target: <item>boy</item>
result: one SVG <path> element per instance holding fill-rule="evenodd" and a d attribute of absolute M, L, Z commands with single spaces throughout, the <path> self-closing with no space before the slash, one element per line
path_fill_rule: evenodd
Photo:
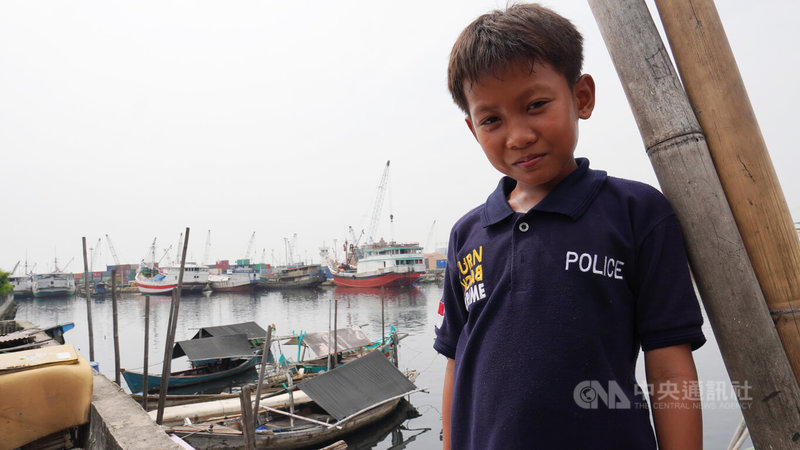
<path fill-rule="evenodd" d="M 461 218 L 451 232 L 443 297 L 438 308 L 441 316 L 434 348 L 448 358 L 443 395 L 443 440 L 445 449 L 586 448 L 641 449 L 689 449 L 702 446 L 702 425 L 696 373 L 691 351 L 703 345 L 702 318 L 690 279 L 681 232 L 672 209 L 659 191 L 641 183 L 611 177 L 590 168 L 587 159 L 573 157 L 578 137 L 578 120 L 590 118 L 596 96 L 592 77 L 582 73 L 582 36 L 568 20 L 539 5 L 517 5 L 479 17 L 463 31 L 452 49 L 448 71 L 449 89 L 457 105 L 467 114 L 466 123 L 492 165 L 505 175 L 487 201 Z M 648 390 L 653 411 L 654 436 L 644 392 L 635 380 L 635 366 L 640 347 L 644 350 Z"/>

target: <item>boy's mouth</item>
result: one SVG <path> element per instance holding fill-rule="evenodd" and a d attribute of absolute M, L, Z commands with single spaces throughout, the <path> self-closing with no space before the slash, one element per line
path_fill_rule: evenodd
<path fill-rule="evenodd" d="M 544 158 L 545 154 L 536 154 L 532 155 L 527 155 L 521 158 L 514 162 L 514 164 L 524 169 L 531 168 L 535 166 Z"/>

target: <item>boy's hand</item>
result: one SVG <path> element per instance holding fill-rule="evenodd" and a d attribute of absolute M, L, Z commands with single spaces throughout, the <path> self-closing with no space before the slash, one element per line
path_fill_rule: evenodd
<path fill-rule="evenodd" d="M 702 449 L 702 413 L 696 369 L 689 344 L 656 349 L 645 352 L 645 370 L 650 393 L 650 400 L 659 449 Z"/>

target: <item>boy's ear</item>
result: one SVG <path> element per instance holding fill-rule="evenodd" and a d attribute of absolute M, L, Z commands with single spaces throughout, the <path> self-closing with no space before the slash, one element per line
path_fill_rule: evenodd
<path fill-rule="evenodd" d="M 574 85 L 573 89 L 578 117 L 582 119 L 587 119 L 591 116 L 595 102 L 595 84 L 593 78 L 588 74 L 583 74 Z"/>
<path fill-rule="evenodd" d="M 465 121 L 468 127 L 475 138 L 477 140 L 478 140 L 475 129 L 470 117 L 468 115 L 466 118 L 465 116 Z"/>

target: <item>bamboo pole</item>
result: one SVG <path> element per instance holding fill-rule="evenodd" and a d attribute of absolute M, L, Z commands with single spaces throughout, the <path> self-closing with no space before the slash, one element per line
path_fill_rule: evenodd
<path fill-rule="evenodd" d="M 96 362 L 94 352 L 93 330 L 91 308 L 91 297 L 89 293 L 88 264 L 86 245 L 86 238 L 82 237 L 84 268 L 84 281 L 86 296 L 87 318 L 87 323 L 89 342 L 89 351 L 90 355 L 89 358 L 91 362 Z"/>
<path fill-rule="evenodd" d="M 163 419 L 163 412 L 167 393 L 169 385 L 169 378 L 171 371 L 172 352 L 175 340 L 175 334 L 177 325 L 182 286 L 189 235 L 189 227 L 186 228 L 177 286 L 173 291 L 170 314 L 170 321 L 168 325 L 167 339 L 165 345 L 161 382 L 159 389 L 159 398 L 157 416 L 156 422 L 160 425 Z"/>
<path fill-rule="evenodd" d="M 719 16 L 712 0 L 677 1 L 673 0 L 656 0 L 656 4 L 690 102 L 705 133 L 712 158 L 761 288 L 796 377 L 800 381 L 800 287 L 800 246 L 789 210 Z"/>
<path fill-rule="evenodd" d="M 266 362 L 269 356 L 270 352 L 272 335 L 274 327 L 273 325 L 269 325 L 265 338 L 262 352 L 258 379 L 256 391 L 256 405 L 259 403 L 261 396 L 262 390 L 266 369 Z M 258 426 L 258 415 L 256 414 L 253 421 L 254 428 Z M 256 412 L 258 411 L 256 406 Z"/>
<path fill-rule="evenodd" d="M 757 280 L 707 148 L 704 136 L 650 15 L 644 0 L 588 0 L 621 80 L 652 164 L 663 191 L 672 204 L 681 223 L 694 276 L 724 361 L 738 398 L 756 448 L 790 448 L 800 435 L 800 392 L 770 316 Z"/>
<path fill-rule="evenodd" d="M 336 368 L 338 365 L 338 304 L 338 300 L 334 298 L 334 310 L 333 333 L 333 355 L 332 368 Z"/>
<path fill-rule="evenodd" d="M 147 410 L 148 385 L 149 369 L 148 371 L 149 357 L 149 330 L 150 308 L 150 295 L 145 295 L 144 332 L 144 348 L 143 371 L 143 380 L 142 403 L 143 409 Z"/>
<path fill-rule="evenodd" d="M 244 447 L 247 449 L 255 449 L 255 428 L 254 424 L 257 419 L 257 411 L 256 409 L 255 419 L 250 401 L 251 397 L 251 385 L 244 385 L 241 389 L 240 396 L 242 433 L 244 441 Z"/>
<path fill-rule="evenodd" d="M 120 359 L 119 338 L 118 315 L 118 309 L 116 293 L 116 280 L 117 268 L 111 270 L 112 281 L 111 279 L 112 286 L 111 290 L 112 298 L 112 317 L 113 339 L 115 363 L 115 381 L 119 387 L 121 385 L 120 372 Z"/>

